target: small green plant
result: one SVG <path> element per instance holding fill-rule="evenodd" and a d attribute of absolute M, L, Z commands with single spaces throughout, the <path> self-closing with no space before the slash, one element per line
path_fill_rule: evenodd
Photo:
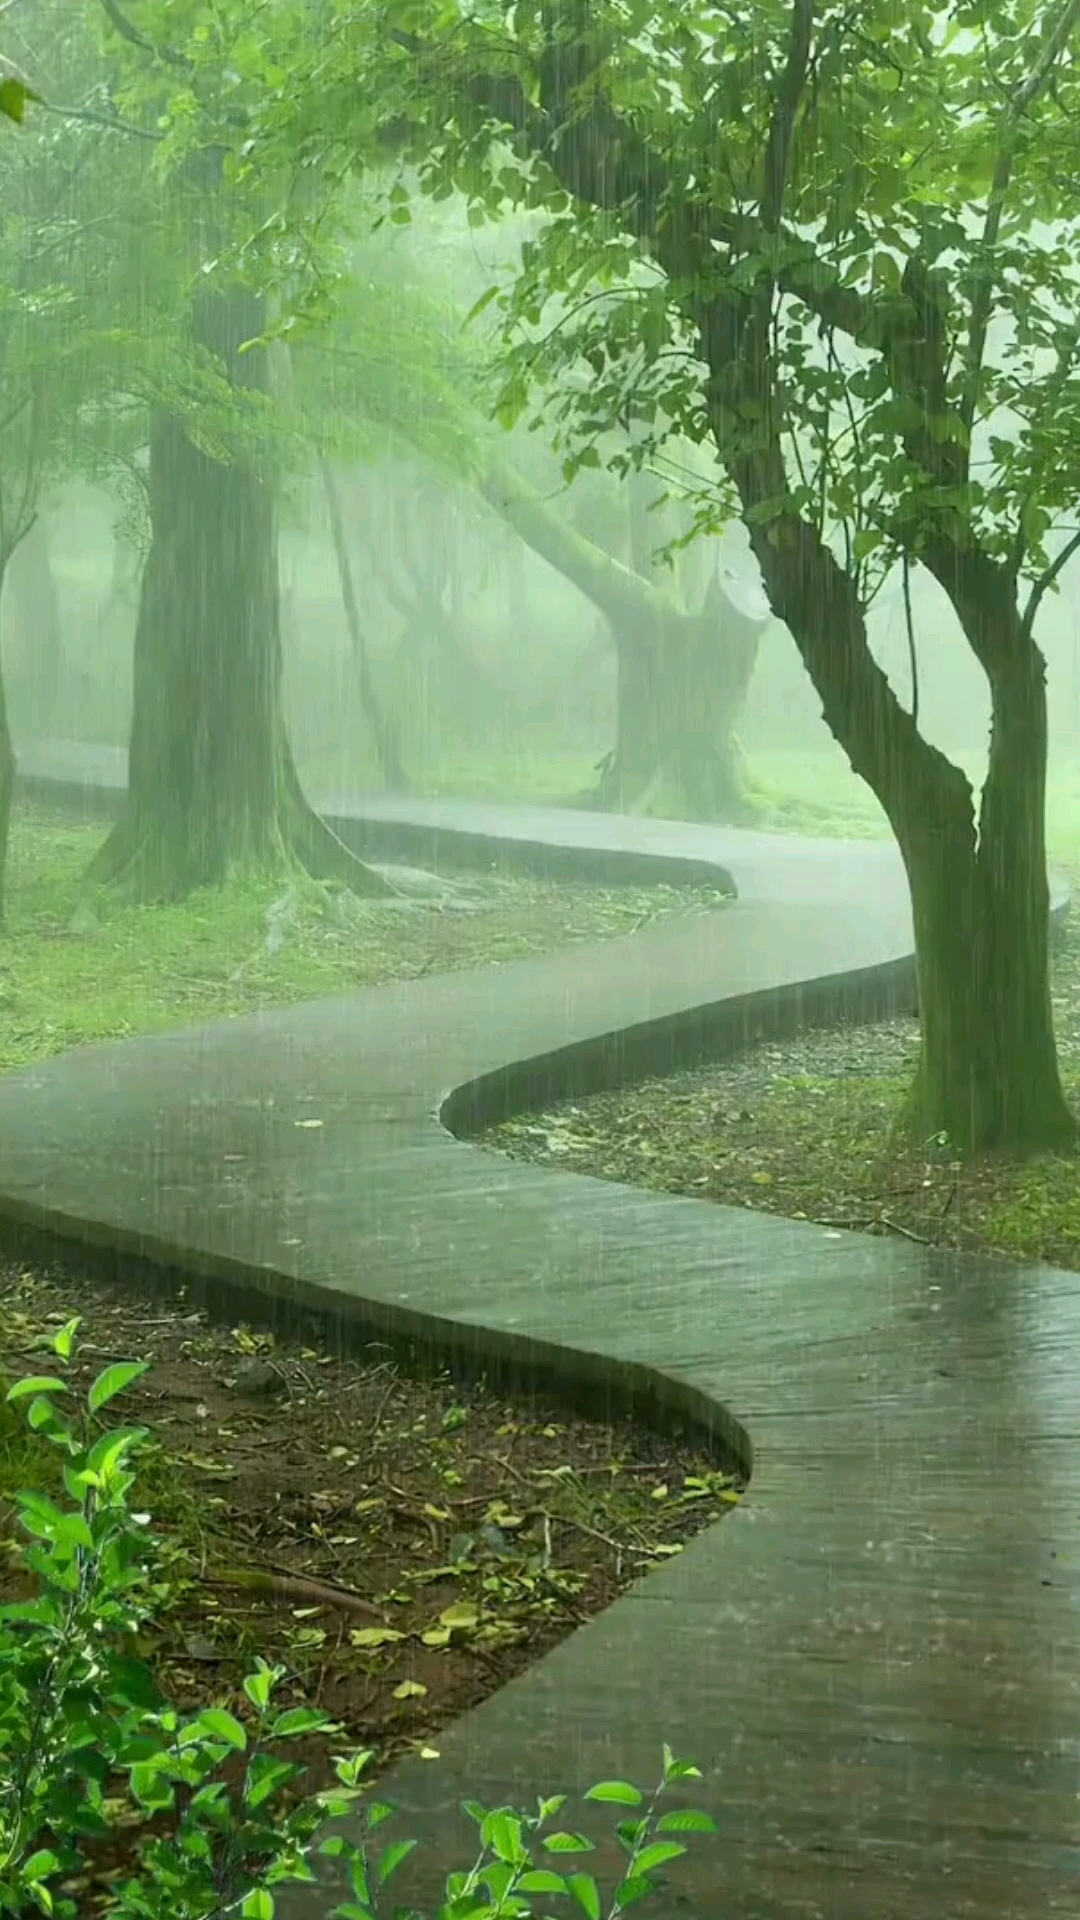
<path fill-rule="evenodd" d="M 10 1387 L 7 1402 L 24 1410 L 27 1427 L 59 1450 L 63 1489 L 58 1498 L 28 1489 L 16 1496 L 24 1542 L 16 1554 L 35 1595 L 0 1608 L 0 1914 L 36 1913 L 76 1920 L 71 1883 L 87 1867 L 86 1846 L 135 1821 L 137 1870 L 110 1891 L 102 1913 L 125 1920 L 274 1920 L 276 1887 L 315 1880 L 314 1857 L 337 1856 L 353 1890 L 330 1920 L 376 1920 L 380 1892 L 417 1843 L 396 1841 L 369 1859 L 369 1839 L 394 1808 L 370 1799 L 358 1814 L 360 1841 L 324 1829 L 356 1809 L 369 1751 L 334 1758 L 338 1786 L 289 1805 L 290 1793 L 303 1769 L 278 1750 L 292 1739 L 341 1731 L 325 1714 L 305 1707 L 277 1710 L 273 1698 L 286 1670 L 260 1660 L 244 1683 L 250 1725 L 220 1706 L 183 1716 L 162 1697 L 147 1664 L 130 1652 L 137 1630 L 151 1618 L 158 1541 L 130 1500 L 148 1429 L 130 1426 L 100 1432 L 102 1411 L 146 1369 L 140 1363 L 118 1363 L 98 1374 L 76 1421 L 62 1411 L 68 1384 L 58 1373 L 27 1378 Z M 526 1920 L 535 1895 L 569 1900 L 591 1920 L 601 1920 L 600 1893 L 589 1873 L 557 1871 L 555 1861 L 593 1851 L 582 1833 L 545 1830 L 567 1801 L 557 1796 L 539 1801 L 534 1815 L 464 1803 L 479 1829 L 480 1854 L 471 1869 L 450 1874 L 438 1920 Z M 664 1748 L 662 1779 L 650 1801 L 627 1781 L 601 1781 L 584 1797 L 633 1810 L 615 1829 L 628 1864 L 607 1912 L 611 1920 L 656 1890 L 655 1874 L 686 1851 L 678 1834 L 716 1831 L 708 1814 L 688 1809 L 657 1816 L 657 1799 L 668 1785 L 700 1774 Z M 59 1363 L 70 1362 L 79 1323 L 72 1319 L 53 1339 Z M 239 1754 L 245 1758 L 239 1787 L 222 1777 L 225 1764 Z M 392 1920 L 425 1920 L 396 1906 Z M 540 1845 L 550 1864 L 536 1865 L 532 1843 Z"/>

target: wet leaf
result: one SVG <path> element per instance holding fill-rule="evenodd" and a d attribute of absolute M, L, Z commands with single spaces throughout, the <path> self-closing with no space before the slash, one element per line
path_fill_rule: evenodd
<path fill-rule="evenodd" d="M 397 1643 L 407 1637 L 403 1632 L 388 1627 L 374 1626 L 366 1628 L 355 1629 L 350 1632 L 349 1638 L 352 1645 L 358 1648 L 371 1649 Z"/>

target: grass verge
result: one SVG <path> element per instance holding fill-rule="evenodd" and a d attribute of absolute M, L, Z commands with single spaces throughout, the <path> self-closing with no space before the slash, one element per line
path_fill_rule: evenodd
<path fill-rule="evenodd" d="M 106 828 L 39 805 L 21 804 L 12 824 L 7 925 L 0 943 L 0 1072 L 87 1042 L 123 1037 L 330 995 L 391 980 L 504 963 L 569 945 L 615 937 L 671 912 L 717 906 L 721 896 L 710 889 L 621 888 L 475 874 L 449 881 L 439 901 L 371 902 L 322 887 L 249 877 L 201 890 L 177 905 L 132 907 L 101 893 L 87 894 L 80 879 Z"/>

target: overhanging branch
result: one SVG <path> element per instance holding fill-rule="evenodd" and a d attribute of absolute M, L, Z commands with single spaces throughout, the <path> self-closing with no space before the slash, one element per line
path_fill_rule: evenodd
<path fill-rule="evenodd" d="M 790 29 L 787 61 L 777 87 L 776 105 L 771 125 L 765 159 L 761 207 L 761 223 L 770 232 L 775 232 L 779 225 L 788 178 L 795 124 L 808 77 L 813 23 L 813 0 L 794 0 Z"/>
<path fill-rule="evenodd" d="M 1031 637 L 1037 612 L 1043 598 L 1061 574 L 1071 558 L 1080 550 L 1080 531 L 1076 531 L 1052 563 L 1034 583 L 1023 611 L 1021 624 L 1026 637 Z"/>
<path fill-rule="evenodd" d="M 982 270 L 972 299 L 961 418 L 969 436 L 974 420 L 987 337 L 993 304 L 993 284 L 988 261 L 998 239 L 1022 120 L 1037 98 L 1053 82 L 1054 70 L 1080 16 L 1080 0 L 1067 0 L 1031 74 L 1014 95 L 1008 107 L 988 199 L 981 244 Z"/>

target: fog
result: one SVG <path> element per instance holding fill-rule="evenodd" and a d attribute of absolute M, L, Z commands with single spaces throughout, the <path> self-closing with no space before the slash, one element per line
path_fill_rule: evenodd
<path fill-rule="evenodd" d="M 399 459 L 342 475 L 352 563 L 380 697 L 401 728 L 403 749 L 413 780 L 434 789 L 570 800 L 614 741 L 617 662 L 611 632 L 597 608 L 469 493 Z M 124 747 L 129 730 L 139 554 L 117 537 L 117 505 L 100 491 L 73 485 L 52 502 L 10 566 L 2 612 L 11 721 L 17 739 L 47 735 Z M 300 769 L 321 793 L 381 785 L 343 606 L 340 579 L 321 501 L 313 485 L 294 498 L 293 523 L 282 529 L 280 548 L 286 710 Z M 989 716 L 986 684 L 941 590 L 923 575 L 912 584 L 922 730 L 944 750 L 977 756 L 985 746 Z M 738 733 L 747 751 L 821 755 L 844 775 L 846 764 L 821 718 L 819 704 L 787 630 L 774 621 L 766 628 Z M 1080 628 L 1075 561 L 1039 614 L 1037 634 L 1048 663 L 1052 756 L 1058 764 L 1074 756 L 1080 736 Z M 911 705 L 911 678 L 903 601 L 898 580 L 870 611 L 872 649 L 905 705 Z M 749 597 L 760 591 L 746 544 L 733 529 L 723 541 L 699 541 L 701 569 L 723 565 Z M 417 636 L 416 615 L 426 593 L 434 596 L 446 627 Z"/>
<path fill-rule="evenodd" d="M 471 475 L 461 480 L 435 435 L 433 458 L 408 443 L 425 437 L 425 402 L 415 400 L 416 349 L 404 341 L 398 354 L 392 328 L 378 370 L 377 420 L 363 458 L 335 461 L 345 535 L 376 698 L 399 742 L 414 790 L 569 802 L 591 793 L 598 764 L 616 743 L 618 676 L 615 633 L 602 607 L 494 511 Z M 16 739 L 48 737 L 125 746 L 131 716 L 133 639 L 146 532 L 136 491 L 121 499 L 80 479 L 50 489 L 37 523 L 8 566 L 1 611 L 11 722 Z M 322 795 L 377 788 L 385 783 L 366 706 L 322 489 L 302 457 L 286 479 L 280 516 L 279 569 L 287 720 L 301 775 Z M 662 549 L 693 523 L 675 473 L 709 484 L 709 454 L 687 447 L 638 482 L 646 508 L 646 547 L 629 526 L 628 483 L 614 474 L 584 473 L 567 486 L 548 435 L 519 429 L 496 436 L 514 472 L 561 525 L 637 571 L 690 613 L 700 607 L 710 578 L 718 575 L 736 606 L 767 614 L 757 569 L 737 521 L 665 561 Z M 465 339 L 469 307 L 491 286 L 504 283 L 535 220 L 523 217 L 476 235 L 453 202 L 416 208 L 410 229 L 386 228 L 356 248 L 357 286 L 382 286 L 399 314 L 416 295 Z M 977 770 L 990 719 L 986 684 L 942 590 L 918 567 L 910 579 L 920 725 L 930 740 Z M 736 731 L 754 778 L 754 756 L 811 756 L 831 781 L 851 778 L 788 632 L 768 618 Z M 1074 755 L 1080 733 L 1080 637 L 1074 560 L 1040 609 L 1036 633 L 1048 663 L 1052 757 L 1058 768 Z M 872 649 L 905 706 L 912 704 L 911 652 L 898 568 L 871 605 L 868 625 Z M 644 803 L 685 813 L 679 794 L 653 792 Z M 473 406 L 465 432 L 483 419 Z"/>

